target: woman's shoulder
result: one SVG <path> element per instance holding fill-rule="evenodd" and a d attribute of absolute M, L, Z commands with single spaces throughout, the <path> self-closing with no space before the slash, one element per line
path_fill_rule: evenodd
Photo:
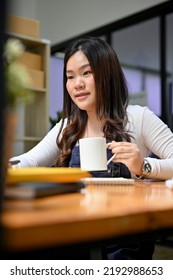
<path fill-rule="evenodd" d="M 128 105 L 127 108 L 127 112 L 132 114 L 136 114 L 137 112 L 141 113 L 147 110 L 149 110 L 147 106 L 135 105 Z"/>
<path fill-rule="evenodd" d="M 150 120 L 151 119 L 155 120 L 157 118 L 153 111 L 150 110 L 147 106 L 133 105 L 128 105 L 127 109 L 127 113 L 128 119 L 130 123 L 136 123 L 137 126 L 140 123 L 145 121 L 146 122 Z"/>
<path fill-rule="evenodd" d="M 135 105 L 128 105 L 127 108 L 127 112 L 128 116 L 130 116 L 134 118 L 138 117 L 140 117 L 138 116 L 143 117 L 144 114 L 145 116 L 154 114 L 153 111 L 150 110 L 147 106 Z"/>

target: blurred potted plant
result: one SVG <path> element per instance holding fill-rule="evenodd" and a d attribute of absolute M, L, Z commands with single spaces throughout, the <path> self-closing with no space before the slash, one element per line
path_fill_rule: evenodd
<path fill-rule="evenodd" d="M 7 100 L 7 108 L 9 109 L 13 109 L 15 108 L 17 103 L 28 103 L 33 101 L 33 95 L 32 91 L 28 89 L 29 85 L 31 81 L 29 74 L 26 68 L 20 61 L 24 51 L 24 46 L 19 39 L 9 38 L 6 42 L 4 50 L 4 54 L 5 84 L 5 89 Z"/>
<path fill-rule="evenodd" d="M 16 112 L 17 104 L 27 104 L 34 101 L 34 94 L 29 88 L 29 84 L 31 83 L 31 79 L 27 70 L 27 69 L 20 61 L 24 51 L 24 46 L 20 40 L 13 38 L 9 38 L 6 42 L 4 46 L 4 53 L 3 57 L 4 65 L 4 70 L 6 103 L 5 126 L 4 124 L 5 134 L 5 144 L 4 153 L 5 167 L 7 166 L 9 158 L 11 157 L 12 148 L 12 144 L 15 131 L 16 123 Z"/>

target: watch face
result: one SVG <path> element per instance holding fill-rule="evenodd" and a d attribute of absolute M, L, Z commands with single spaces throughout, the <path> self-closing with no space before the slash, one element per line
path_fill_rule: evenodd
<path fill-rule="evenodd" d="M 148 161 L 145 160 L 144 163 L 143 167 L 143 171 L 147 173 L 151 173 L 151 166 Z"/>

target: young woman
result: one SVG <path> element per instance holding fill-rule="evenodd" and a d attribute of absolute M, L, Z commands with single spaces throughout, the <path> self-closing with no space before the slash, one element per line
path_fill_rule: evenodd
<path fill-rule="evenodd" d="M 126 177 L 167 179 L 173 177 L 173 135 L 169 128 L 151 111 L 147 107 L 143 107 L 136 105 L 128 105 L 128 92 L 125 79 L 118 59 L 115 52 L 104 40 L 97 38 L 82 38 L 71 43 L 66 51 L 64 62 L 64 99 L 63 118 L 45 137 L 38 145 L 28 152 L 15 158 L 20 160 L 20 167 L 34 166 L 80 167 L 79 147 L 78 142 L 80 138 L 91 137 L 105 137 L 108 142 L 112 142 L 108 150 L 108 159 L 114 154 L 117 154 L 109 165 L 107 171 L 103 172 L 92 172 L 93 176 L 100 176 L 107 177 L 112 176 L 119 177 L 119 176 Z M 141 244 L 133 244 L 125 249 L 119 248 L 113 255 L 109 255 L 109 258 L 130 259 L 152 258 L 153 246 L 149 246 Z M 157 158 L 149 157 L 150 152 L 155 154 Z"/>

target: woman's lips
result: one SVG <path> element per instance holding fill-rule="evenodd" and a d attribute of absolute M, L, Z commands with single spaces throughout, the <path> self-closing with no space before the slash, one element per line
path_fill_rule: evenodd
<path fill-rule="evenodd" d="M 90 94 L 87 92 L 82 92 L 80 93 L 75 94 L 75 98 L 82 98 Z"/>

